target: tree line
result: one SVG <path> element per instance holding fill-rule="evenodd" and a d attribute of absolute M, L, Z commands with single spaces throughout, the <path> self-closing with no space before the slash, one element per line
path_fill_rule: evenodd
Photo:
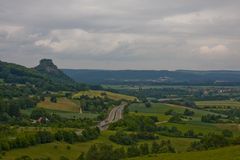
<path fill-rule="evenodd" d="M 168 153 L 175 153 L 175 149 L 172 146 L 170 141 L 169 140 L 165 141 L 164 140 L 160 142 L 158 142 L 154 141 L 150 147 L 148 143 L 144 143 L 139 145 L 132 145 L 126 148 L 126 149 L 122 147 L 120 148 L 113 148 L 113 146 L 106 144 L 101 144 L 95 145 L 97 144 L 92 145 L 86 153 L 87 154 L 82 153 L 77 160 L 119 160 L 125 158 L 129 158 L 147 155 L 151 154 Z"/>
<path fill-rule="evenodd" d="M 23 148 L 39 144 L 43 144 L 50 143 L 54 141 L 63 141 L 71 144 L 77 142 L 83 142 L 95 139 L 100 135 L 100 130 L 97 128 L 88 128 L 83 130 L 81 135 L 77 135 L 74 131 L 70 131 L 60 130 L 54 133 L 49 131 L 38 131 L 35 133 L 24 133 L 17 135 L 16 136 L 14 139 L 5 138 L 0 140 L 0 152 L 1 150 L 5 151 L 17 148 Z"/>
<path fill-rule="evenodd" d="M 109 136 L 109 139 L 114 142 L 118 144 L 125 145 L 131 145 L 135 144 L 140 140 L 155 140 L 159 138 L 159 137 L 154 134 L 155 133 L 147 132 L 140 132 L 128 134 L 123 131 L 118 131 L 113 135 Z"/>

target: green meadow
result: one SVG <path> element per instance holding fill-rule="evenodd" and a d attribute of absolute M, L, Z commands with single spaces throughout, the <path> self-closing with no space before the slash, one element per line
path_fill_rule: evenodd
<path fill-rule="evenodd" d="M 143 157 L 131 158 L 127 159 L 130 160 L 240 160 L 240 146 L 230 146 L 232 147 L 227 147 L 218 149 L 205 151 L 191 152 L 178 153 L 164 154 L 152 155 Z"/>
<path fill-rule="evenodd" d="M 52 114 L 53 113 L 58 115 L 64 118 L 74 119 L 77 118 L 95 118 L 99 115 L 97 113 L 93 113 L 85 112 L 81 113 L 77 112 L 73 112 L 65 111 L 57 110 L 45 109 L 48 113 Z M 30 115 L 33 109 L 23 109 L 25 110 L 21 110 L 21 113 L 25 114 Z"/>
<path fill-rule="evenodd" d="M 138 98 L 135 97 L 121 94 L 120 94 L 107 91 L 99 91 L 93 90 L 90 90 L 86 91 L 81 91 L 77 93 L 74 96 L 73 94 L 73 98 L 77 98 L 82 96 L 85 95 L 86 95 L 92 98 L 95 97 L 99 97 L 103 98 L 106 97 L 110 99 L 117 100 L 122 100 L 133 101 Z"/>
<path fill-rule="evenodd" d="M 197 101 L 195 102 L 198 107 L 203 108 L 221 108 L 219 109 L 224 108 L 240 108 L 240 103 L 239 101 L 227 100 L 220 100 L 216 101 Z"/>
<path fill-rule="evenodd" d="M 21 149 L 16 149 L 6 152 L 4 157 L 3 158 L 3 159 L 8 160 L 15 160 L 16 157 L 21 157 L 19 156 L 27 155 L 34 159 L 35 158 L 41 158 L 48 157 L 52 159 L 50 160 L 59 160 L 61 156 L 64 156 L 72 160 L 76 159 L 82 152 L 86 152 L 91 145 L 96 144 L 103 143 L 110 144 L 115 147 L 122 147 L 122 146 L 115 143 L 114 143 L 108 139 L 109 136 L 115 134 L 115 131 L 103 131 L 98 139 L 87 142 L 71 144 L 66 143 L 62 142 L 55 142 L 47 144 L 43 144 L 30 147 Z M 196 141 L 196 139 L 186 138 L 178 138 L 162 136 L 159 136 L 159 139 L 155 141 L 159 142 L 162 140 L 170 140 L 177 152 L 185 152 L 189 146 L 190 146 L 191 142 Z M 148 143 L 151 147 L 152 140 L 146 140 L 144 141 L 137 142 L 140 144 L 143 143 Z M 128 146 L 124 146 L 125 148 Z"/>
<path fill-rule="evenodd" d="M 235 135 L 240 135 L 240 129 L 239 125 L 233 124 L 217 124 L 205 123 L 201 122 L 201 116 L 209 114 L 215 114 L 215 113 L 203 110 L 197 109 L 189 109 L 193 111 L 194 111 L 195 114 L 191 117 L 193 119 L 189 120 L 186 120 L 182 123 L 169 123 L 168 121 L 171 116 L 165 115 L 165 112 L 171 109 L 175 111 L 177 113 L 183 114 L 183 113 L 186 108 L 187 107 L 177 105 L 158 103 L 152 103 L 152 105 L 150 108 L 144 107 L 146 106 L 142 103 L 135 103 L 129 106 L 129 108 L 130 114 L 135 115 L 154 116 L 158 117 L 159 122 L 158 124 L 159 126 L 176 127 L 181 131 L 185 132 L 189 130 L 193 130 L 197 133 L 201 133 L 205 134 L 210 133 L 221 133 L 223 129 L 228 129 L 232 131 Z"/>

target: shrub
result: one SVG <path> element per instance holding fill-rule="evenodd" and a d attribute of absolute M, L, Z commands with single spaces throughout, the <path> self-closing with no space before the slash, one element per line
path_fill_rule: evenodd
<path fill-rule="evenodd" d="M 181 115 L 174 115 L 176 116 L 172 116 L 168 121 L 168 122 L 175 123 L 182 123 L 183 122 L 181 118 Z"/>
<path fill-rule="evenodd" d="M 194 114 L 194 112 L 188 109 L 185 109 L 184 114 L 186 116 L 193 116 Z"/>
<path fill-rule="evenodd" d="M 14 159 L 17 160 L 32 160 L 32 158 L 26 155 L 22 156 L 18 158 Z"/>
<path fill-rule="evenodd" d="M 133 137 L 135 136 L 131 136 L 122 131 L 117 131 L 115 135 L 113 135 L 109 136 L 109 139 L 114 142 L 118 144 L 126 145 L 130 145 L 135 144 L 137 140 L 135 140 L 137 139 Z"/>
<path fill-rule="evenodd" d="M 233 137 L 233 135 L 232 131 L 226 129 L 222 131 L 223 136 L 226 137 Z"/>

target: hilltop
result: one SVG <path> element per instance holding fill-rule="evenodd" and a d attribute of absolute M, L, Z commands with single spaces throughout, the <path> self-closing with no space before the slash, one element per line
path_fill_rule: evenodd
<path fill-rule="evenodd" d="M 60 90 L 78 90 L 86 87 L 86 85 L 81 85 L 76 82 L 66 75 L 60 70 L 57 67 L 50 59 L 42 59 L 37 67 L 33 68 L 29 68 L 17 64 L 0 61 L 0 78 L 3 82 L 11 84 L 30 84 L 42 90 L 49 90 L 53 91 Z"/>
<path fill-rule="evenodd" d="M 43 59 L 41 60 L 40 61 L 40 62 L 38 66 L 34 67 L 34 69 L 43 74 L 47 76 L 54 81 L 61 82 L 71 83 L 75 83 L 74 80 L 73 80 L 62 72 L 53 62 L 51 59 Z"/>

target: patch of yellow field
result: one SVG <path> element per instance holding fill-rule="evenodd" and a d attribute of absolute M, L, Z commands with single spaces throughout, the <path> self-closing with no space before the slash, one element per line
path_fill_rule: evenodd
<path fill-rule="evenodd" d="M 73 98 L 77 98 L 83 95 L 86 95 L 92 98 L 95 97 L 102 97 L 100 98 L 108 97 L 109 99 L 118 100 L 122 100 L 133 101 L 138 98 L 135 97 L 121 94 L 120 94 L 107 91 L 101 91 L 90 90 L 86 91 L 81 91 L 74 95 Z"/>
<path fill-rule="evenodd" d="M 63 111 L 74 112 L 79 112 L 79 105 L 78 105 L 71 100 L 63 97 L 59 98 L 57 98 L 57 103 L 54 103 L 50 101 L 50 98 L 45 98 L 45 101 L 41 102 L 37 104 L 37 107 L 42 108 L 53 110 Z"/>

